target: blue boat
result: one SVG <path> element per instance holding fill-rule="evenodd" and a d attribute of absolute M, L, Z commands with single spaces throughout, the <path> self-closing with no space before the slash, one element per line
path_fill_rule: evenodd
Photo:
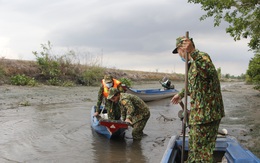
<path fill-rule="evenodd" d="M 102 135 L 103 135 L 109 139 L 121 137 L 124 137 L 125 131 L 127 128 L 128 130 L 128 123 L 120 120 L 111 120 L 107 119 L 107 112 L 105 108 L 103 109 L 103 106 L 101 106 L 100 110 L 103 110 L 101 115 L 102 116 L 96 117 L 92 115 L 94 115 L 96 106 L 93 106 L 91 112 L 91 125 L 94 130 L 98 133 Z"/>
<path fill-rule="evenodd" d="M 220 136 L 220 134 L 217 138 L 216 142 L 216 146 L 213 154 L 214 156 L 215 161 L 219 162 L 234 163 L 260 163 L 260 161 L 258 157 L 248 150 L 242 147 L 234 137 L 228 136 Z M 162 158 L 161 163 L 177 163 L 181 162 L 181 156 L 183 141 L 183 137 L 181 136 L 172 136 L 170 140 Z M 187 160 L 188 152 L 188 138 L 186 135 L 185 140 L 185 145 L 183 159 L 185 161 Z"/>
<path fill-rule="evenodd" d="M 151 101 L 158 100 L 166 98 L 172 97 L 179 92 L 177 91 L 179 90 L 173 89 L 135 89 L 127 87 L 125 87 L 126 93 L 134 94 L 135 95 L 139 97 L 144 101 L 146 102 Z"/>

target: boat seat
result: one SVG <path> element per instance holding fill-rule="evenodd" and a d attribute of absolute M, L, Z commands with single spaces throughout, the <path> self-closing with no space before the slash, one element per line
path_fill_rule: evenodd
<path fill-rule="evenodd" d="M 225 157 L 233 163 L 258 163 L 260 162 L 258 158 L 257 159 L 250 151 L 245 149 L 237 143 L 229 142 L 228 141 L 228 146 L 226 150 Z"/>

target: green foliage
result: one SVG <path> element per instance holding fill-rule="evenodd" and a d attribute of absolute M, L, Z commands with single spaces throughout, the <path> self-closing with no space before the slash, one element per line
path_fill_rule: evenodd
<path fill-rule="evenodd" d="M 96 85 L 101 82 L 99 81 L 103 78 L 105 70 L 104 69 L 104 68 L 96 66 L 92 66 L 94 67 L 90 67 L 82 73 L 82 75 L 78 78 L 78 82 L 83 85 L 91 86 Z"/>
<path fill-rule="evenodd" d="M 0 79 L 3 79 L 6 74 L 4 68 L 3 64 L 2 63 L 3 58 L 0 58 Z"/>
<path fill-rule="evenodd" d="M 30 101 L 23 101 L 19 103 L 19 105 L 24 106 L 28 106 L 32 105 L 28 102 Z"/>
<path fill-rule="evenodd" d="M 72 81 L 67 81 L 63 82 L 62 86 L 66 87 L 70 87 L 75 86 L 75 83 Z"/>
<path fill-rule="evenodd" d="M 257 86 L 254 88 L 260 90 L 260 54 L 255 54 L 255 56 L 250 60 L 247 72 L 247 82 L 251 82 Z"/>
<path fill-rule="evenodd" d="M 0 80 L 5 74 L 5 73 L 2 67 L 0 67 Z"/>
<path fill-rule="evenodd" d="M 130 79 L 126 78 L 120 78 L 119 80 L 120 82 L 128 87 L 131 87 L 132 85 L 132 81 Z"/>
<path fill-rule="evenodd" d="M 229 79 L 230 78 L 230 74 L 226 74 L 225 77 L 225 78 Z"/>
<path fill-rule="evenodd" d="M 58 77 L 54 77 L 52 78 L 51 78 L 48 80 L 47 81 L 48 84 L 51 85 L 58 86 L 62 85 L 62 81 L 57 78 Z"/>
<path fill-rule="evenodd" d="M 38 65 L 39 65 L 42 75 L 46 77 L 47 78 L 51 78 L 49 79 L 55 78 L 60 76 L 60 71 L 59 66 L 60 66 L 59 62 L 54 58 L 56 57 L 52 57 L 51 54 L 52 45 L 51 44 L 49 40 L 48 43 L 49 44 L 40 44 L 43 50 L 39 55 L 36 51 L 32 53 L 36 56 L 36 59 Z"/>
<path fill-rule="evenodd" d="M 240 79 L 245 80 L 246 79 L 246 75 L 242 73 L 240 76 L 237 76 L 237 79 Z"/>
<path fill-rule="evenodd" d="M 43 51 L 39 53 L 35 51 L 35 52 L 32 53 L 35 55 L 37 63 L 41 71 L 41 75 L 42 75 L 44 79 L 46 79 L 48 84 L 53 85 L 66 85 L 69 83 L 63 83 L 61 82 L 68 79 L 66 78 L 70 78 L 72 79 L 79 75 L 80 70 L 79 65 L 80 64 L 75 64 L 75 60 L 76 56 L 75 57 L 75 52 L 71 50 L 67 53 L 64 54 L 60 56 L 52 54 L 52 46 L 49 40 L 47 44 L 41 44 Z M 71 85 L 72 83 L 68 84 Z"/>
<path fill-rule="evenodd" d="M 221 78 L 221 69 L 220 66 L 217 70 L 218 76 L 219 81 Z"/>
<path fill-rule="evenodd" d="M 30 86 L 37 86 L 38 85 L 37 81 L 33 78 L 28 78 L 30 79 L 27 85 Z"/>
<path fill-rule="evenodd" d="M 19 75 L 15 75 L 11 77 L 11 84 L 16 85 L 20 85 L 25 86 L 23 85 L 36 86 L 37 84 L 37 83 L 34 78 L 27 77 L 26 75 L 22 74 L 23 75 L 17 74 Z"/>
<path fill-rule="evenodd" d="M 259 27 L 260 21 L 260 0 L 244 0 L 240 1 L 232 0 L 188 0 L 189 3 L 200 4 L 202 5 L 202 9 L 207 12 L 205 15 L 201 16 L 200 20 L 204 20 L 209 17 L 214 17 L 214 26 L 219 26 L 222 19 L 230 24 L 228 28 L 226 28 L 226 32 L 230 34 L 234 39 L 235 41 L 244 38 L 250 38 L 250 41 L 248 45 L 250 49 L 256 52 L 260 52 L 260 25 Z"/>

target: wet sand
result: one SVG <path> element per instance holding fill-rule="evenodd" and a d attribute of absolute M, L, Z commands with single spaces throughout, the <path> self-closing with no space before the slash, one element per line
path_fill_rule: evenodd
<path fill-rule="evenodd" d="M 170 99 L 165 99 L 158 101 L 148 102 L 151 112 L 151 116 L 144 131 L 148 136 L 144 137 L 140 142 L 134 142 L 130 139 L 118 140 L 108 140 L 102 136 L 94 132 L 90 126 L 90 110 L 92 106 L 96 104 L 98 87 L 58 87 L 52 86 L 22 87 L 18 86 L 2 85 L 0 88 L 0 126 L 1 130 L 0 139 L 0 163 L 27 162 L 63 162 L 61 163 L 82 162 L 94 163 L 103 162 L 140 162 L 159 163 L 171 135 L 181 133 L 181 123 L 177 116 L 180 106 L 170 104 Z M 221 128 L 226 128 L 231 136 L 235 136 L 245 147 L 259 152 L 260 146 L 260 141 L 259 137 L 260 133 L 260 101 L 259 92 L 252 89 L 253 86 L 245 84 L 241 82 L 235 82 L 231 83 L 222 83 L 222 95 L 223 93 L 226 116 L 222 121 Z M 132 86 L 135 88 L 158 88 L 158 82 L 147 82 L 149 83 Z M 183 83 L 176 83 L 176 88 L 180 90 L 183 86 Z M 126 135 L 131 133 L 130 127 Z M 166 119 L 160 115 L 166 116 Z"/>

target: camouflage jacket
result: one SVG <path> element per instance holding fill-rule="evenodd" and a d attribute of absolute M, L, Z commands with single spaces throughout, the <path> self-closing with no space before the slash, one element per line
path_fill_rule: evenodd
<path fill-rule="evenodd" d="M 192 59 L 188 74 L 188 93 L 190 96 L 190 105 L 191 103 L 190 109 L 189 124 L 193 125 L 198 124 L 203 124 L 217 120 L 221 119 L 225 115 L 220 85 L 220 81 L 219 81 L 217 72 L 208 54 L 197 50 L 191 54 Z M 184 89 L 178 94 L 182 97 L 184 97 Z"/>
<path fill-rule="evenodd" d="M 121 111 L 121 119 L 124 120 L 127 118 L 131 120 L 134 123 L 147 117 L 150 115 L 149 107 L 147 105 L 143 100 L 136 96 L 131 94 L 125 93 L 121 93 L 120 95 L 119 104 Z"/>

